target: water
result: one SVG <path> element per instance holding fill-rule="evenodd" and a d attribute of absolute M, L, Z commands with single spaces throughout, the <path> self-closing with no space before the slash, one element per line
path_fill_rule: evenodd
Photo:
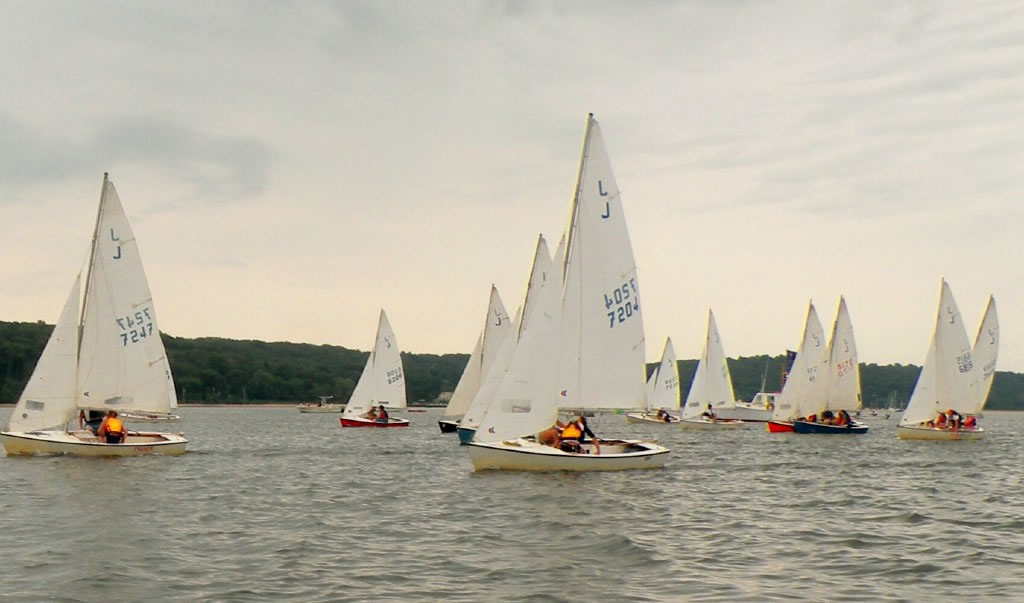
<path fill-rule="evenodd" d="M 301 414 L 290 408 L 184 408 L 181 428 L 193 439 L 187 456 L 119 459 L 0 458 L 0 598 L 7 600 L 271 600 L 617 600 L 653 601 L 824 600 L 1020 600 L 1024 595 L 1024 513 L 1020 504 L 1024 413 L 987 413 L 983 422 L 990 436 L 983 442 L 902 442 L 895 438 L 895 419 L 867 418 L 873 430 L 860 438 L 768 434 L 758 427 L 722 432 L 683 432 L 674 427 L 628 426 L 620 415 L 601 419 L 598 435 L 656 436 L 674 452 L 664 470 L 588 474 L 473 472 L 464 450 L 436 428 L 439 411 L 406 414 L 413 426 L 388 430 L 340 429 L 337 415 Z"/>

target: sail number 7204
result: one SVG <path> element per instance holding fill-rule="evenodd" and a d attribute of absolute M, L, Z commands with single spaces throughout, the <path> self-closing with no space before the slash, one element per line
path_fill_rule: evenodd
<path fill-rule="evenodd" d="M 609 321 L 609 328 L 613 328 L 616 324 L 624 322 L 639 312 L 639 302 L 635 277 L 615 288 L 611 293 L 603 293 L 604 304 Z"/>

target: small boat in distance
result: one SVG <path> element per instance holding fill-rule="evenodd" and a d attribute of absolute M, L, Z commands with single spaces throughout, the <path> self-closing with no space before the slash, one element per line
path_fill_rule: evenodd
<path fill-rule="evenodd" d="M 375 428 L 406 427 L 410 422 L 406 419 L 388 416 L 385 420 L 378 418 L 376 414 L 378 407 L 383 406 L 387 409 L 404 409 L 407 405 L 407 398 L 404 371 L 397 341 L 383 308 L 380 313 L 378 327 L 374 346 L 369 355 L 365 366 L 340 419 L 341 427 L 362 427 Z"/>
<path fill-rule="evenodd" d="M 484 327 L 476 342 L 473 351 L 438 424 L 442 433 L 456 433 L 461 418 L 466 412 L 480 388 L 484 377 L 489 371 L 499 353 L 502 344 L 513 326 L 496 287 L 492 284 Z"/>
<path fill-rule="evenodd" d="M 827 361 L 824 332 L 813 303 L 809 303 L 803 336 L 791 369 L 779 395 L 770 420 L 766 423 L 768 431 L 773 433 L 792 432 L 794 420 L 800 417 L 801 406 L 824 395 L 822 389 L 825 379 L 819 379 L 819 372 Z"/>
<path fill-rule="evenodd" d="M 167 416 L 177 404 L 174 383 L 158 326 L 152 297 L 140 257 L 137 242 L 112 182 L 105 173 L 89 258 L 84 293 L 80 301 L 80 276 L 76 279 L 60 317 L 0 437 L 7 454 L 63 454 L 83 456 L 133 456 L 153 454 L 184 455 L 188 441 L 182 434 L 131 431 L 126 426 L 123 441 L 112 443 L 100 439 L 89 429 L 70 429 L 74 417 L 101 416 L 107 411 Z"/>
<path fill-rule="evenodd" d="M 735 394 L 723 346 L 713 313 L 709 308 L 705 343 L 683 408 L 681 424 L 682 429 L 712 430 L 737 428 L 743 425 L 742 421 L 718 416 L 719 409 L 735 408 Z"/>
<path fill-rule="evenodd" d="M 326 402 L 334 397 L 332 396 L 319 396 L 319 402 L 315 403 L 301 403 L 295 406 L 299 413 L 340 413 L 344 409 L 343 405 L 337 404 L 333 404 Z"/>
<path fill-rule="evenodd" d="M 131 412 L 127 411 L 119 413 L 123 419 L 136 423 L 166 423 L 179 422 L 181 419 L 180 415 L 174 414 L 163 414 L 136 412 Z"/>
<path fill-rule="evenodd" d="M 793 422 L 793 431 L 797 433 L 816 434 L 862 434 L 868 431 L 868 425 L 850 418 L 850 413 L 859 414 L 862 404 L 859 366 L 852 324 L 844 298 L 841 296 L 826 355 L 827 359 L 823 371 L 819 371 L 817 378 L 824 381 L 824 387 L 814 389 L 815 396 L 809 396 L 799 403 L 798 419 Z"/>
<path fill-rule="evenodd" d="M 678 423 L 681 419 L 670 412 L 680 410 L 678 365 L 670 337 L 666 341 L 661 359 L 647 383 L 646 397 L 647 403 L 647 411 L 643 413 L 627 413 L 626 418 L 628 423 L 644 423 L 667 424 Z"/>
<path fill-rule="evenodd" d="M 939 303 L 934 330 L 927 356 L 910 399 L 897 428 L 897 434 L 900 439 L 924 440 L 975 440 L 984 438 L 984 431 L 977 422 L 988 396 L 994 374 L 998 352 L 999 328 L 994 298 L 990 297 L 972 350 L 959 310 L 948 283 L 943 279 L 941 283 Z M 951 426 L 946 418 L 948 410 L 954 410 L 965 419 L 962 425 Z"/>

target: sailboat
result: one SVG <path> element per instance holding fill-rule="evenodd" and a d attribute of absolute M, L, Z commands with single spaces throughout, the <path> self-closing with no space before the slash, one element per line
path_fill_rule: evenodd
<path fill-rule="evenodd" d="M 701 356 L 682 412 L 681 425 L 682 429 L 698 429 L 702 430 L 727 429 L 741 427 L 744 423 L 739 420 L 707 415 L 709 407 L 716 416 L 719 409 L 735 408 L 735 394 L 723 346 L 713 313 L 709 309 L 707 333 Z"/>
<path fill-rule="evenodd" d="M 675 353 L 670 338 L 667 337 L 660 362 L 648 380 L 646 393 L 647 409 L 645 413 L 627 413 L 626 418 L 628 423 L 647 423 L 664 424 L 679 423 L 679 417 L 671 415 L 671 411 L 678 411 L 680 407 L 679 392 L 679 376 Z"/>
<path fill-rule="evenodd" d="M 526 328 L 523 320 L 526 315 L 534 315 L 534 309 L 545 297 L 542 293 L 560 290 L 560 278 L 556 275 L 544 236 L 539 235 L 535 247 L 534 256 L 528 278 L 524 300 L 512 323 L 511 332 L 505 337 L 496 357 L 458 428 L 458 436 L 461 444 L 468 444 L 474 437 L 482 419 L 494 400 L 499 388 L 509 369 Z M 564 252 L 564 247 L 560 242 L 559 253 Z M 552 365 L 558 361 L 551 358 Z"/>
<path fill-rule="evenodd" d="M 820 372 L 827 360 L 824 333 L 813 303 L 809 303 L 803 336 L 791 369 L 773 410 L 771 419 L 767 423 L 768 431 L 775 433 L 780 432 L 793 432 L 793 421 L 800 417 L 801 405 L 807 405 L 809 400 L 818 400 L 825 396 L 825 379 L 819 379 Z"/>
<path fill-rule="evenodd" d="M 840 412 L 855 413 L 861 409 L 862 401 L 858 360 L 852 325 L 845 299 L 841 296 L 827 352 L 827 361 L 824 373 L 819 373 L 818 378 L 824 380 L 826 386 L 821 390 L 814 390 L 825 393 L 824 397 L 809 397 L 799 401 L 798 419 L 793 422 L 793 430 L 797 433 L 828 434 L 862 434 L 868 431 L 868 425 L 852 419 L 841 425 L 824 423 L 823 414 L 829 412 L 836 414 Z M 818 417 L 817 421 L 806 420 L 813 416 Z"/>
<path fill-rule="evenodd" d="M 990 297 L 973 349 L 970 343 L 957 306 L 948 283 L 943 279 L 941 283 L 940 298 L 934 331 L 925 362 L 906 409 L 897 428 L 897 435 L 901 439 L 949 440 L 982 439 L 985 430 L 975 425 L 952 428 L 947 425 L 935 426 L 932 421 L 941 413 L 953 408 L 964 416 L 976 420 L 986 402 L 994 373 L 999 341 L 998 317 L 995 308 L 994 298 Z"/>
<path fill-rule="evenodd" d="M 606 440 L 584 443 L 578 452 L 570 452 L 539 442 L 536 435 L 554 425 L 559 409 L 642 409 L 645 381 L 643 371 L 644 337 L 635 262 L 619 194 L 599 126 L 589 114 L 561 269 L 562 287 L 546 292 L 533 310 L 524 312 L 520 338 L 509 367 L 467 451 L 475 469 L 595 471 L 662 467 L 670 450 L 651 442 L 632 440 Z"/>
<path fill-rule="evenodd" d="M 132 456 L 148 454 L 180 455 L 185 453 L 188 440 L 180 434 L 128 431 L 123 443 L 105 443 L 87 429 L 70 429 L 73 418 L 89 413 L 117 412 L 168 415 L 176 403 L 175 388 L 156 319 L 154 306 L 135 238 L 112 182 L 104 173 L 97 219 L 92 240 L 83 296 L 80 277 L 76 279 L 60 317 L 29 380 L 0 438 L 8 454 L 65 454 L 85 456 Z"/>
<path fill-rule="evenodd" d="M 459 381 L 438 423 L 441 433 L 453 433 L 457 431 L 459 417 L 465 414 L 481 386 L 483 377 L 488 373 L 496 358 L 503 342 L 511 329 L 512 325 L 496 287 L 492 285 L 484 329 L 477 340 L 472 353 Z"/>
<path fill-rule="evenodd" d="M 372 409 L 376 410 L 380 406 L 391 409 L 404 409 L 408 406 L 404 371 L 396 338 L 383 308 L 380 313 L 375 343 L 363 371 L 339 420 L 342 427 L 406 427 L 410 422 L 406 419 L 388 416 L 387 421 L 365 416 Z"/>

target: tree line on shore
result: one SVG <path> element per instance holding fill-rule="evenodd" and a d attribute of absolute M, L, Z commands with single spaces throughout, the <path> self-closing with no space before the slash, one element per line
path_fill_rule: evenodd
<path fill-rule="evenodd" d="M 335 402 L 347 402 L 369 353 L 337 346 L 213 338 L 180 338 L 164 334 L 163 336 L 180 403 L 253 403 L 277 401 L 314 401 L 320 396 L 333 396 Z M 0 321 L 0 403 L 15 403 L 31 374 L 53 327 L 42 322 L 26 323 Z M 435 401 L 443 392 L 453 392 L 468 359 L 468 354 L 426 354 L 402 353 L 410 404 Z M 881 365 L 861 363 L 862 394 L 865 407 L 902 408 L 908 401 L 920 371 L 920 366 L 895 364 Z M 781 386 L 786 355 L 763 355 L 727 359 L 738 399 L 749 400 L 759 391 L 778 391 Z M 999 371 L 996 376 L 986 409 L 1024 410 L 1024 374 Z M 679 360 L 680 385 L 685 399 L 698 360 Z"/>

